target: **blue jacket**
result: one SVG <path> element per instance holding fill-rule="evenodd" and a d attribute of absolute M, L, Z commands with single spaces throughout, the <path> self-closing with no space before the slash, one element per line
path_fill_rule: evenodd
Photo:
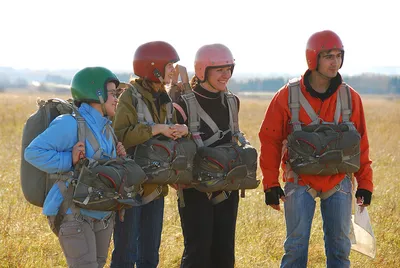
<path fill-rule="evenodd" d="M 71 115 L 60 115 L 52 121 L 47 129 L 35 138 L 25 150 L 24 155 L 26 161 L 41 170 L 48 173 L 67 172 L 73 170 L 72 161 L 72 148 L 78 141 L 78 125 L 76 119 Z M 112 135 L 106 135 L 106 125 L 112 122 L 104 117 L 95 109 L 86 103 L 82 103 L 78 110 L 93 133 L 104 153 L 101 158 L 110 158 L 106 155 L 116 157 L 114 147 Z M 56 183 L 50 190 L 45 200 L 43 207 L 43 214 L 50 216 L 57 214 L 63 200 L 63 197 Z M 107 212 L 80 209 L 81 214 L 98 219 L 102 219 L 110 214 Z M 89 142 L 86 139 L 85 148 L 85 154 L 87 158 L 91 158 L 95 153 Z M 67 214 L 72 213 L 69 208 Z"/>

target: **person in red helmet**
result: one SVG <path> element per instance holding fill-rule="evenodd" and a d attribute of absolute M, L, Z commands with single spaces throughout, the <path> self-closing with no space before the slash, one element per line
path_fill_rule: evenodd
<path fill-rule="evenodd" d="M 170 44 L 162 41 L 155 41 L 143 44 L 136 49 L 133 61 L 133 71 L 139 78 L 133 79 L 126 85 L 125 90 L 120 97 L 113 123 L 116 136 L 126 146 L 128 155 L 133 157 L 136 145 L 142 144 L 156 136 L 161 136 L 165 138 L 176 139 L 188 134 L 188 126 L 175 124 L 177 119 L 173 113 L 172 102 L 165 89 L 166 85 L 172 80 L 175 70 L 174 65 L 179 59 L 177 52 Z M 114 232 L 114 249 L 112 255 L 111 267 L 156 268 L 159 262 L 159 251 L 163 221 L 164 199 L 168 192 L 168 185 L 161 185 L 146 183 L 143 187 L 144 191 L 139 205 L 125 211 L 124 217 L 117 217 Z"/>
<path fill-rule="evenodd" d="M 193 267 L 230 267 L 234 268 L 235 258 L 235 231 L 239 199 L 237 191 L 215 191 L 207 193 L 200 191 L 194 185 L 178 187 L 178 206 L 184 238 L 184 249 L 180 268 Z M 194 65 L 196 75 L 191 79 L 192 97 L 198 110 L 206 111 L 208 118 L 200 116 L 200 122 L 195 123 L 191 120 L 193 111 L 189 108 L 191 102 L 186 98 L 189 94 L 183 95 L 177 102 L 178 107 L 177 119 L 179 123 L 188 125 L 193 139 L 201 143 L 201 146 L 216 147 L 231 142 L 234 137 L 230 124 L 232 110 L 228 99 L 232 98 L 238 107 L 239 99 L 227 90 L 227 86 L 232 74 L 235 64 L 232 52 L 223 44 L 212 44 L 201 47 L 197 52 Z M 239 108 L 234 112 L 237 116 Z M 193 126 L 196 130 L 192 132 Z"/>
<path fill-rule="evenodd" d="M 321 198 L 321 206 L 327 267 L 350 267 L 349 257 L 351 246 L 349 237 L 351 222 L 352 183 L 351 178 L 354 174 L 358 184 L 356 195 L 359 206 L 370 206 L 373 188 L 371 161 L 369 155 L 369 146 L 362 102 L 358 93 L 343 81 L 338 71 L 342 67 L 344 58 L 344 47 L 337 33 L 327 30 L 315 33 L 309 38 L 306 48 L 307 71 L 299 78 L 292 79 L 276 93 L 267 110 L 259 132 L 259 138 L 261 143 L 260 166 L 262 170 L 266 204 L 276 210 L 280 210 L 280 200 L 284 201 L 284 208 L 287 234 L 284 244 L 285 253 L 282 258 L 281 267 L 307 267 L 309 238 L 317 197 Z M 279 179 L 280 165 L 283 171 L 284 190 L 280 187 Z"/>

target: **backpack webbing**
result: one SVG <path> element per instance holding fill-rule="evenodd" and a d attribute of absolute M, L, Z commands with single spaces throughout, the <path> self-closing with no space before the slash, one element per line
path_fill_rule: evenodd
<path fill-rule="evenodd" d="M 291 113 L 291 122 L 294 131 L 302 131 L 301 125 L 302 125 L 299 119 L 299 115 L 300 107 L 303 107 L 309 117 L 313 121 L 309 124 L 311 125 L 323 123 L 333 123 L 337 125 L 339 122 L 340 115 L 342 115 L 342 122 L 351 126 L 350 118 L 352 109 L 351 106 L 351 95 L 349 87 L 346 83 L 342 83 L 340 87 L 337 95 L 336 106 L 334 117 L 334 122 L 323 122 L 315 112 L 301 91 L 299 78 L 295 78 L 290 80 L 288 86 L 289 92 L 289 96 L 288 100 Z"/>
<path fill-rule="evenodd" d="M 195 96 L 195 93 L 191 92 L 181 96 L 185 103 L 187 108 L 188 116 L 188 126 L 193 138 L 196 143 L 198 147 L 207 146 L 211 145 L 229 132 L 233 133 L 232 134 L 232 138 L 238 138 L 243 145 L 243 142 L 248 143 L 239 129 L 238 116 L 238 105 L 234 95 L 230 92 L 222 93 L 221 94 L 226 97 L 228 105 L 230 123 L 229 124 L 229 128 L 222 132 L 212 119 L 203 109 L 198 102 Z M 209 138 L 203 141 L 200 136 L 200 120 L 203 120 L 210 128 L 214 134 Z"/>
<path fill-rule="evenodd" d="M 134 102 L 133 105 L 136 109 L 137 114 L 138 118 L 138 122 L 144 124 L 150 124 L 154 123 L 153 117 L 152 116 L 147 106 L 143 100 L 142 94 L 140 94 L 140 93 L 134 85 L 130 84 L 129 84 L 133 99 Z M 165 124 L 172 124 L 173 112 L 173 106 L 172 102 L 168 102 L 166 105 L 167 113 Z"/>

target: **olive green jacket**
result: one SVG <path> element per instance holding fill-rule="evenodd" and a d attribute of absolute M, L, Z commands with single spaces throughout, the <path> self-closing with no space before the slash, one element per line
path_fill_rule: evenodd
<path fill-rule="evenodd" d="M 120 96 L 115 115 L 113 119 L 113 126 L 116 135 L 119 141 L 122 142 L 128 153 L 136 145 L 143 143 L 152 138 L 152 130 L 151 126 L 144 124 L 138 122 L 138 118 L 136 108 L 135 106 L 137 102 L 133 100 L 132 88 L 129 88 L 124 91 L 122 95 Z M 166 122 L 167 112 L 166 103 L 160 104 L 160 113 L 159 115 L 154 101 L 152 93 L 142 87 L 136 80 L 130 82 L 138 91 L 142 96 L 142 98 L 153 118 L 154 123 L 159 124 L 163 124 Z M 148 195 L 156 189 L 157 185 L 153 184 L 144 184 L 144 196 Z M 166 184 L 163 188 L 163 194 L 165 197 L 168 193 L 168 187 Z M 173 123 L 176 123 L 176 115 L 174 110 L 173 119 Z M 168 96 L 166 92 L 163 97 L 164 101 Z"/>

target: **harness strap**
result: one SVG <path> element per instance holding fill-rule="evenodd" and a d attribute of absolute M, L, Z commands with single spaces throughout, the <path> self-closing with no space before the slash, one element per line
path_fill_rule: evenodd
<path fill-rule="evenodd" d="M 73 174 L 72 172 L 68 172 L 66 173 L 56 173 L 48 174 L 49 179 L 62 181 L 66 181 L 70 179 Z"/>
<path fill-rule="evenodd" d="M 299 116 L 300 106 L 302 106 L 312 121 L 309 125 L 320 124 L 320 119 L 319 117 L 306 99 L 304 95 L 301 91 L 299 78 L 295 78 L 290 80 L 288 85 L 289 89 L 289 106 L 291 113 L 292 118 L 291 122 L 292 122 L 294 131 L 298 131 L 301 130 L 301 123 L 299 120 Z M 351 94 L 349 88 L 346 83 L 342 83 L 338 91 L 336 103 L 336 107 L 334 117 L 334 123 L 337 124 L 339 123 L 340 115 L 342 115 L 342 121 L 346 123 L 350 122 L 350 118 L 352 110 L 351 105 Z"/>
<path fill-rule="evenodd" d="M 222 191 L 221 193 L 211 199 L 212 204 L 215 205 L 216 205 L 228 199 L 231 193 L 231 191 Z"/>
<path fill-rule="evenodd" d="M 166 105 L 167 116 L 166 117 L 166 123 L 168 124 L 172 124 L 173 122 L 173 108 L 174 110 L 173 104 L 172 102 L 168 102 Z"/>
<path fill-rule="evenodd" d="M 321 192 L 317 191 L 313 188 L 308 185 L 306 190 L 314 199 L 317 197 L 318 197 L 322 200 L 328 199 L 331 196 L 335 193 L 340 190 L 341 187 L 339 182 L 339 184 L 335 185 L 335 187 L 334 187 L 328 191 L 325 192 Z"/>
<path fill-rule="evenodd" d="M 300 99 L 299 98 L 300 104 L 305 110 L 307 114 L 310 118 L 312 122 L 310 125 L 319 124 L 320 122 L 319 117 L 306 99 L 302 92 L 301 93 L 300 87 L 297 87 L 297 89 Z"/>
<path fill-rule="evenodd" d="M 173 106 L 175 109 L 176 110 L 180 112 L 178 113 L 180 113 L 182 117 L 184 122 L 187 121 L 188 118 L 183 109 L 180 105 L 174 102 L 173 105 Z"/>
<path fill-rule="evenodd" d="M 190 92 L 181 96 L 185 103 L 188 111 L 189 129 L 193 137 L 196 144 L 200 147 L 204 146 L 208 146 L 219 140 L 227 134 L 227 133 L 232 132 L 233 136 L 238 135 L 239 137 L 241 133 L 240 133 L 238 121 L 238 108 L 236 100 L 233 94 L 229 92 L 227 93 L 220 93 L 226 95 L 228 104 L 229 116 L 230 124 L 230 128 L 222 132 L 212 119 L 204 110 L 197 101 L 194 93 Z M 206 140 L 201 140 L 199 131 L 200 125 L 200 119 L 204 121 L 210 128 L 214 134 Z M 244 136 L 241 140 L 244 141 Z"/>
<path fill-rule="evenodd" d="M 140 204 L 137 205 L 140 206 L 141 206 L 149 203 L 157 198 L 162 192 L 162 186 L 158 185 L 156 189 L 153 192 L 148 195 L 144 197 L 142 197 Z"/>
<path fill-rule="evenodd" d="M 107 124 L 106 127 L 107 134 L 105 135 L 107 135 L 111 134 L 112 136 L 112 140 L 114 144 L 114 145 L 113 149 L 111 153 L 113 156 L 115 151 L 115 155 L 118 156 L 116 152 L 116 148 L 118 143 L 118 139 L 115 133 L 113 128 L 112 128 L 110 124 Z"/>
<path fill-rule="evenodd" d="M 89 127 L 86 123 L 85 119 L 81 116 L 77 109 L 73 109 L 75 114 L 74 116 L 77 121 L 78 125 L 78 140 L 81 142 L 85 143 L 86 139 L 88 141 L 92 148 L 95 153 L 93 157 L 93 159 L 97 159 L 96 160 L 100 159 L 101 155 L 102 155 L 103 151 L 98 141 Z M 106 124 L 106 137 L 109 138 L 111 133 L 113 137 L 113 139 L 114 147 L 110 157 L 115 153 L 115 148 L 118 142 L 118 140 L 113 130 L 110 125 Z"/>
<path fill-rule="evenodd" d="M 142 96 L 136 88 L 131 84 L 132 88 L 132 97 L 137 100 L 137 104 L 133 106 L 135 106 L 138 118 L 138 122 L 140 123 L 144 123 L 148 122 L 149 123 L 154 122 L 153 118 L 151 115 L 149 110 L 147 106 L 144 102 Z"/>
<path fill-rule="evenodd" d="M 229 92 L 230 93 L 226 93 L 227 97 L 227 101 L 229 109 L 230 119 L 230 127 L 232 130 L 233 138 L 232 136 L 233 142 L 235 138 L 239 141 L 241 145 L 250 144 L 246 139 L 241 131 L 240 132 L 238 114 L 239 112 L 237 100 L 233 94 Z"/>
<path fill-rule="evenodd" d="M 188 125 L 189 131 L 190 131 L 194 141 L 198 147 L 203 147 L 204 145 L 203 140 L 201 139 L 199 130 L 200 126 L 200 120 L 199 116 L 197 112 L 197 101 L 194 93 L 190 92 L 181 96 L 185 103 L 187 108 L 188 118 Z"/>
<path fill-rule="evenodd" d="M 86 133 L 86 123 L 84 118 L 83 118 L 76 110 L 75 115 L 76 113 L 75 118 L 77 120 L 78 126 L 78 140 L 81 142 L 85 143 Z"/>
<path fill-rule="evenodd" d="M 179 205 L 181 208 L 185 207 L 185 204 L 183 191 L 182 187 L 178 184 L 177 194 L 179 199 Z"/>
<path fill-rule="evenodd" d="M 69 185 L 68 189 L 65 181 L 58 181 L 57 184 L 64 199 L 59 209 L 59 214 L 63 216 L 66 215 L 67 210 L 70 208 L 72 213 L 76 216 L 80 214 L 80 210 L 74 204 L 72 200 L 74 189 L 75 188 L 72 184 L 72 179 L 68 180 Z"/>
<path fill-rule="evenodd" d="M 135 86 L 129 83 L 132 94 L 133 100 L 137 99 L 137 103 L 132 105 L 136 108 L 136 112 L 138 117 L 138 122 L 144 124 L 154 123 L 154 119 L 149 110 L 143 99 L 143 97 Z M 173 105 L 171 101 L 166 104 L 166 106 L 167 114 L 165 122 L 167 124 L 172 124 L 173 114 Z"/>
<path fill-rule="evenodd" d="M 300 84 L 300 80 L 299 78 L 295 78 L 290 80 L 288 85 L 289 91 L 289 106 L 291 113 L 291 123 L 293 127 L 293 131 L 301 131 L 301 122 L 299 121 L 300 101 L 299 92 Z"/>
<path fill-rule="evenodd" d="M 230 131 L 229 129 L 223 132 L 219 128 L 216 124 L 211 118 L 204 110 L 199 104 L 196 99 L 195 105 L 196 104 L 197 111 L 198 115 L 210 128 L 214 134 L 209 138 L 203 141 L 204 146 L 208 146 L 220 139 L 228 132 Z"/>
<path fill-rule="evenodd" d="M 346 84 L 342 84 L 341 89 L 340 87 L 339 93 L 342 104 L 342 121 L 345 122 L 349 122 L 352 111 L 351 102 L 351 95 L 349 91 L 350 91 L 347 85 Z"/>
<path fill-rule="evenodd" d="M 227 101 L 229 109 L 230 128 L 232 129 L 233 134 L 235 134 L 241 130 L 239 130 L 238 117 L 238 105 L 236 101 L 236 99 L 232 93 L 228 92 L 229 93 L 225 93 L 227 98 Z"/>

